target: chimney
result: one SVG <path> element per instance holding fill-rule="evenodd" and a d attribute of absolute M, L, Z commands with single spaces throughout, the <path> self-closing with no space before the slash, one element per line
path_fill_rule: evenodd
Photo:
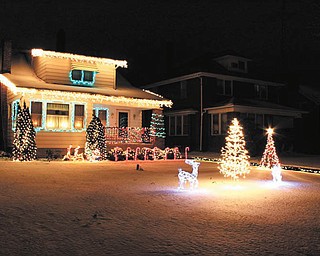
<path fill-rule="evenodd" d="M 2 54 L 1 63 L 1 71 L 0 73 L 11 73 L 11 66 L 12 48 L 12 44 L 11 40 L 3 40 L 2 43 L 2 49 L 1 56 Z"/>
<path fill-rule="evenodd" d="M 63 29 L 59 29 L 58 33 L 57 31 L 56 40 L 56 51 L 59 52 L 65 52 L 65 44 L 66 40 L 65 35 L 65 31 Z"/>

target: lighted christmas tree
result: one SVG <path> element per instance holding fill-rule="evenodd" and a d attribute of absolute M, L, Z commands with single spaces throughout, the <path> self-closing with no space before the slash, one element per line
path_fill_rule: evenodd
<path fill-rule="evenodd" d="M 271 128 L 267 129 L 267 142 L 266 147 L 261 160 L 260 165 L 271 169 L 273 166 L 277 166 L 281 163 L 279 163 L 279 159 L 277 155 L 275 146 L 272 134 L 273 134 L 273 130 L 274 129 Z"/>
<path fill-rule="evenodd" d="M 25 102 L 22 110 L 20 103 L 18 106 L 16 122 L 16 127 L 14 133 L 13 148 L 12 152 L 14 161 L 31 161 L 36 159 L 37 148 L 35 140 L 36 134 L 31 118 L 30 112 L 28 107 L 27 109 Z"/>
<path fill-rule="evenodd" d="M 151 130 L 150 136 L 162 138 L 165 138 L 166 134 L 165 132 L 164 117 L 162 114 L 152 113 L 150 127 L 150 132 Z"/>
<path fill-rule="evenodd" d="M 85 153 L 89 159 L 93 154 L 98 155 L 100 160 L 106 160 L 107 158 L 106 138 L 105 135 L 105 128 L 101 122 L 99 118 L 94 115 L 93 115 L 92 119 L 86 130 L 86 138 Z"/>
<path fill-rule="evenodd" d="M 245 147 L 245 142 L 244 138 L 243 129 L 240 125 L 238 120 L 234 117 L 228 131 L 228 135 L 226 138 L 226 145 L 222 148 L 221 153 L 221 161 L 219 162 L 219 166 L 220 172 L 226 177 L 230 177 L 235 180 L 241 176 L 246 177 L 244 176 L 250 172 L 249 167 L 250 165 L 248 152 Z"/>

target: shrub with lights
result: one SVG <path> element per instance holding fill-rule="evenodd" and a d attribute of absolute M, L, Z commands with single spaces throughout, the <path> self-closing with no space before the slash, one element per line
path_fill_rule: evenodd
<path fill-rule="evenodd" d="M 280 165 L 278 156 L 277 155 L 275 146 L 273 138 L 273 130 L 272 128 L 268 128 L 267 131 L 267 142 L 260 164 L 261 166 L 266 167 L 271 169 L 273 166 L 277 166 Z"/>
<path fill-rule="evenodd" d="M 19 104 L 18 106 L 16 122 L 16 127 L 14 132 L 13 149 L 12 153 L 14 161 L 31 161 L 36 159 L 37 148 L 35 140 L 36 134 L 31 118 L 30 112 L 28 107 L 26 107 L 26 103 L 24 102 L 23 110 Z"/>
<path fill-rule="evenodd" d="M 107 158 L 106 138 L 105 135 L 105 128 L 101 122 L 99 118 L 94 115 L 93 115 L 92 119 L 87 128 L 86 133 L 86 137 L 85 154 L 88 159 L 92 158 L 92 154 L 99 155 L 99 160 L 106 160 Z"/>
<path fill-rule="evenodd" d="M 228 135 L 226 138 L 226 142 L 225 147 L 222 148 L 221 153 L 221 161 L 219 162 L 219 166 L 220 172 L 226 177 L 230 177 L 234 180 L 238 179 L 241 176 L 246 177 L 244 176 L 250 172 L 249 167 L 250 165 L 248 152 L 245 147 L 245 142 L 244 138 L 243 129 L 236 118 L 234 118 L 228 130 Z"/>

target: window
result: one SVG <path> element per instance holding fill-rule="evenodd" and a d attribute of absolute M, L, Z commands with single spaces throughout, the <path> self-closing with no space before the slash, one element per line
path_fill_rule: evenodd
<path fill-rule="evenodd" d="M 255 88 L 255 94 L 256 98 L 261 99 L 267 99 L 267 86 L 265 85 L 257 85 L 256 83 Z"/>
<path fill-rule="evenodd" d="M 226 134 L 228 129 L 228 114 L 226 113 L 223 113 L 219 114 L 211 114 L 211 135 L 217 135 Z"/>
<path fill-rule="evenodd" d="M 69 105 L 67 104 L 47 103 L 47 111 L 46 128 L 49 129 L 64 129 L 62 130 L 70 129 L 69 112 Z"/>
<path fill-rule="evenodd" d="M 185 136 L 189 135 L 189 116 L 187 115 L 178 115 L 176 116 L 170 116 L 169 121 L 169 135 L 174 136 Z"/>
<path fill-rule="evenodd" d="M 233 84 L 231 80 L 225 80 L 217 79 L 217 92 L 222 95 L 231 96 L 233 95 Z"/>
<path fill-rule="evenodd" d="M 76 85 L 84 85 L 91 86 L 94 84 L 95 80 L 96 73 L 95 71 L 77 70 L 71 70 L 69 75 L 70 79 L 71 82 Z"/>
<path fill-rule="evenodd" d="M 187 97 L 187 81 L 181 81 L 180 84 L 180 93 L 181 99 L 186 99 Z"/>
<path fill-rule="evenodd" d="M 101 122 L 106 128 L 107 120 L 107 110 L 104 110 L 100 109 L 102 110 L 98 110 L 98 117 L 101 121 Z"/>
<path fill-rule="evenodd" d="M 81 105 L 75 104 L 74 109 L 74 128 L 77 129 L 83 129 L 84 127 L 84 115 L 85 117 L 84 109 L 84 105 Z"/>
<path fill-rule="evenodd" d="M 31 117 L 33 125 L 35 128 L 38 127 L 42 127 L 42 102 L 31 102 Z"/>
<path fill-rule="evenodd" d="M 124 127 L 128 127 L 128 112 L 119 112 L 119 116 L 118 114 L 119 120 L 118 118 L 119 123 L 119 127 L 123 128 Z"/>
<path fill-rule="evenodd" d="M 11 106 L 12 113 L 11 111 L 12 125 L 12 130 L 15 130 L 16 124 L 17 115 L 18 111 L 18 107 L 20 103 L 19 100 L 16 100 L 12 102 L 12 108 Z"/>
<path fill-rule="evenodd" d="M 238 66 L 239 69 L 241 70 L 245 70 L 245 62 L 243 61 L 239 61 Z"/>

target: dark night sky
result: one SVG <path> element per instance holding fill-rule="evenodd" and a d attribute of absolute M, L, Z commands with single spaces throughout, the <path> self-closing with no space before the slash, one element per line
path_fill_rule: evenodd
<path fill-rule="evenodd" d="M 66 36 L 66 51 L 69 52 L 128 60 L 130 68 L 135 71 L 137 80 L 143 81 L 143 73 L 148 72 L 153 73 L 161 70 L 165 61 L 166 46 L 168 42 L 172 42 L 175 48 L 175 60 L 180 61 L 209 51 L 214 52 L 230 49 L 234 50 L 257 61 L 265 63 L 270 66 L 278 67 L 281 62 L 281 42 L 283 42 L 285 52 L 289 58 L 289 66 L 295 69 L 310 69 L 319 68 L 320 46 L 320 5 L 314 0 L 286 1 L 285 13 L 282 12 L 282 1 L 272 0 L 264 1 L 215 0 L 169 0 L 156 1 L 150 0 L 143 1 L 127 0 L 96 0 L 92 1 L 84 0 L 31 0 L 27 1 L 17 0 L 0 0 L 0 39 L 5 38 L 11 39 L 15 48 L 29 49 L 38 47 L 49 50 L 55 50 L 56 44 L 56 35 L 59 29 L 64 29 Z M 285 33 L 283 38 L 281 23 L 284 17 Z"/>

